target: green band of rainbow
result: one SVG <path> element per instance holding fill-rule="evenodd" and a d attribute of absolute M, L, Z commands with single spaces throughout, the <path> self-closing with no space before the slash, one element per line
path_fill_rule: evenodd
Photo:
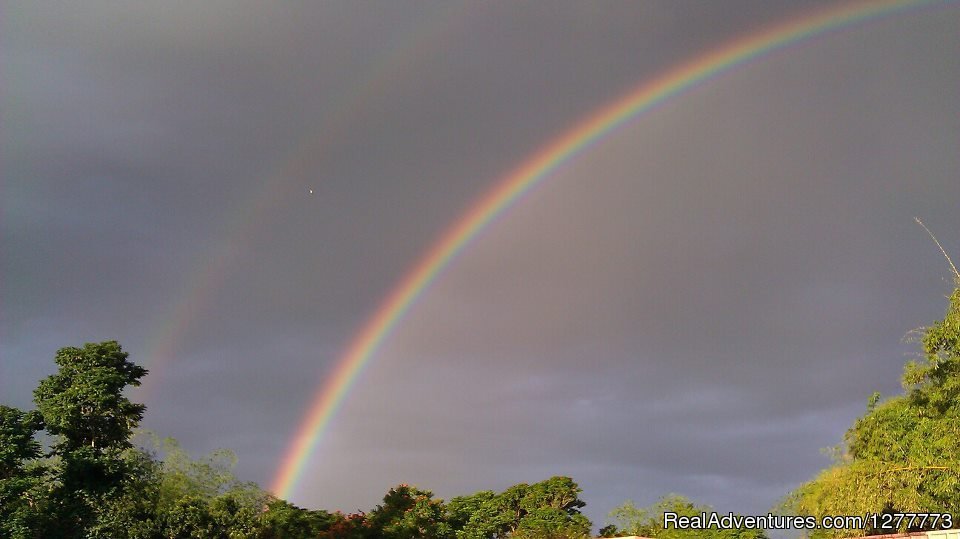
<path fill-rule="evenodd" d="M 335 369 L 319 390 L 286 453 L 271 486 L 271 491 L 282 498 L 290 496 L 325 430 L 361 371 L 415 300 L 460 251 L 499 215 L 562 164 L 568 161 L 592 143 L 643 112 L 717 74 L 771 51 L 817 35 L 871 18 L 934 2 L 930 0 L 875 0 L 848 4 L 814 13 L 735 40 L 642 84 L 621 98 L 601 108 L 549 143 L 504 177 L 443 234 L 392 291 L 353 339 L 335 365 Z"/>
<path fill-rule="evenodd" d="M 195 270 L 188 273 L 180 292 L 174 294 L 171 308 L 160 316 L 153 325 L 156 329 L 146 339 L 143 355 L 151 374 L 138 390 L 138 398 L 146 400 L 154 388 L 164 385 L 162 378 L 176 360 L 185 338 L 195 331 L 198 322 L 220 290 L 233 265 L 241 261 L 249 241 L 287 203 L 292 195 L 301 197 L 307 186 L 303 180 L 330 154 L 331 144 L 369 113 L 369 108 L 391 92 L 392 88 L 412 71 L 412 66 L 462 31 L 477 10 L 478 4 L 450 2 L 430 12 L 403 38 L 367 69 L 358 73 L 357 83 L 343 91 L 340 99 L 334 99 L 330 114 L 319 119 L 316 129 L 302 136 L 299 144 L 265 169 L 272 172 L 257 185 L 250 196 L 242 197 L 222 213 L 227 217 L 213 237 L 220 238 L 215 244 L 199 253 Z"/>

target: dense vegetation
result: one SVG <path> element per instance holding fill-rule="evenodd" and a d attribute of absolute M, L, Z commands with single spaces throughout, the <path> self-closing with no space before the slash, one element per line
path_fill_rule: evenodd
<path fill-rule="evenodd" d="M 923 355 L 922 360 L 906 363 L 902 380 L 905 393 L 882 401 L 876 392 L 869 400 L 867 412 L 847 431 L 843 445 L 838 450 L 835 464 L 792 493 L 784 504 L 784 512 L 814 516 L 917 513 L 944 513 L 960 519 L 960 275 L 958 287 L 953 291 L 945 317 L 917 333 Z M 815 532 L 812 537 L 837 537 L 890 532 L 890 528 L 868 524 L 864 528 Z M 926 530 L 943 528 L 943 522 L 896 519 L 880 519 L 900 530 Z M 954 521 L 950 527 L 960 527 L 960 522 Z"/>
<path fill-rule="evenodd" d="M 228 451 L 218 451 L 194 461 L 174 441 L 136 434 L 146 408 L 123 395 L 126 387 L 139 385 L 147 370 L 131 362 L 118 343 L 110 341 L 60 349 L 56 354 L 57 372 L 41 381 L 34 393 L 35 410 L 27 411 L 0 405 L 0 536 L 14 539 L 43 537 L 134 539 L 189 538 L 267 539 L 292 538 L 500 539 L 509 538 L 580 539 L 590 535 L 591 523 L 581 512 L 580 487 L 568 477 L 554 477 L 535 484 L 517 484 L 501 492 L 484 491 L 443 502 L 429 491 L 403 484 L 388 490 L 381 503 L 367 513 L 346 514 L 300 508 L 267 493 L 254 484 L 240 482 L 230 473 L 235 460 Z M 867 411 L 848 431 L 835 464 L 788 496 L 781 507 L 786 514 L 817 516 L 912 512 L 936 512 L 960 515 L 960 285 L 951 296 L 946 316 L 919 333 L 924 360 L 907 363 L 903 379 L 905 394 L 881 401 L 878 394 L 870 398 Z M 619 523 L 600 530 L 605 537 L 627 534 L 669 538 L 761 539 L 762 530 L 678 530 L 665 526 L 663 514 L 696 515 L 710 510 L 679 496 L 667 496 L 650 508 L 638 509 L 629 502 L 610 513 Z M 813 537 L 849 536 L 889 530 L 868 524 L 859 529 L 811 532 Z M 903 523 L 901 529 L 935 529 L 943 523 Z"/>
<path fill-rule="evenodd" d="M 633 536 L 650 537 L 660 539 L 764 539 L 767 535 L 761 530 L 745 528 L 721 528 L 715 525 L 707 529 L 681 528 L 665 521 L 665 514 L 669 512 L 679 516 L 694 517 L 714 512 L 713 508 L 706 506 L 699 506 L 681 495 L 666 495 L 649 508 L 638 508 L 630 501 L 611 511 L 611 516 L 616 519 L 619 525 L 611 525 L 600 529 L 601 537 Z"/>
<path fill-rule="evenodd" d="M 581 490 L 570 478 L 556 477 L 534 484 L 517 484 L 500 493 L 484 491 L 442 502 L 430 492 L 403 484 L 389 490 L 381 503 L 367 513 L 349 514 L 303 509 L 268 494 L 254 484 L 238 482 L 230 471 L 235 459 L 228 451 L 218 451 L 194 461 L 174 441 L 149 438 L 150 443 L 133 443 L 146 407 L 123 396 L 125 387 L 139 385 L 147 370 L 131 362 L 116 341 L 60 349 L 55 356 L 59 371 L 40 382 L 33 395 L 37 410 L 27 412 L 0 405 L 0 538 L 109 538 L 113 539 L 208 538 L 252 539 L 307 538 L 429 538 L 472 539 L 509 537 L 522 538 L 582 538 L 590 533 L 591 522 L 579 512 L 585 504 L 579 497 Z M 43 447 L 37 437 L 42 430 L 48 435 L 49 447 Z"/>

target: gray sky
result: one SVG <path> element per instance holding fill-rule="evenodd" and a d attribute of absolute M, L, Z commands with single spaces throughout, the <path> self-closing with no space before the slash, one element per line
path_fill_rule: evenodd
<path fill-rule="evenodd" d="M 327 433 L 291 501 L 324 509 L 370 509 L 396 482 L 414 483 L 445 498 L 563 474 L 580 482 L 594 523 L 628 498 L 643 506 L 672 491 L 724 510 L 764 514 L 782 495 L 829 463 L 819 449 L 837 444 L 872 392 L 897 393 L 901 366 L 916 347 L 902 341 L 906 332 L 943 315 L 950 267 L 912 217 L 921 216 L 955 257 L 960 257 L 960 99 L 960 8 L 944 3 L 856 25 L 777 51 L 698 86 L 624 126 L 557 171 L 479 236 L 420 298 L 361 376 Z M 268 485 L 310 401 L 352 335 L 435 238 L 504 174 L 585 115 L 682 61 L 830 2 L 696 1 L 655 2 L 406 2 L 2 3 L 0 143 L 0 390 L 3 403 L 28 407 L 37 380 L 53 371 L 56 348 L 115 338 L 152 374 L 134 395 L 149 405 L 143 426 L 178 439 L 195 454 L 224 446 L 238 453 L 240 477 Z"/>

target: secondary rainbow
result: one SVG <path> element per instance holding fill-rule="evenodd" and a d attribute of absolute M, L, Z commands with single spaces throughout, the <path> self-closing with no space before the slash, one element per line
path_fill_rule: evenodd
<path fill-rule="evenodd" d="M 200 253 L 196 267 L 183 282 L 182 291 L 174 295 L 174 301 L 152 326 L 158 328 L 146 338 L 144 356 L 151 373 L 139 390 L 139 399 L 149 398 L 152 389 L 163 383 L 162 376 L 174 361 L 184 340 L 195 328 L 206 308 L 216 297 L 232 266 L 241 261 L 250 240 L 294 194 L 301 196 L 308 187 L 303 178 L 329 155 L 330 145 L 367 113 L 371 105 L 386 95 L 410 71 L 413 64 L 460 31 L 469 21 L 475 9 L 473 5 L 449 3 L 443 6 L 421 21 L 388 52 L 377 59 L 340 98 L 333 100 L 332 112 L 320 119 L 318 127 L 301 138 L 297 146 L 284 154 L 277 164 L 266 165 L 265 170 L 273 171 L 255 188 L 251 196 L 243 197 L 222 213 L 227 217 L 215 237 L 220 238 L 211 248 Z"/>
<path fill-rule="evenodd" d="M 516 168 L 498 180 L 495 186 L 439 237 L 379 306 L 374 314 L 351 340 L 329 376 L 317 393 L 286 452 L 270 489 L 282 499 L 290 496 L 325 430 L 360 373 L 409 308 L 444 268 L 490 223 L 556 169 L 602 137 L 636 116 L 718 74 L 762 55 L 800 41 L 865 20 L 922 5 L 939 3 L 931 0 L 874 0 L 848 4 L 813 13 L 737 39 L 666 72 L 653 80 L 644 82 L 624 96 L 597 110 L 540 149 Z"/>

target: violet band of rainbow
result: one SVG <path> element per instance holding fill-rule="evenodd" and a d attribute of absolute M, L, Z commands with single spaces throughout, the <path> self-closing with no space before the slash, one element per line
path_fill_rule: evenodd
<path fill-rule="evenodd" d="M 625 95 L 598 109 L 549 142 L 496 182 L 495 186 L 475 203 L 442 234 L 394 288 L 349 343 L 344 352 L 336 361 L 332 372 L 318 390 L 285 453 L 270 488 L 271 493 L 287 499 L 296 487 L 323 434 L 361 372 L 415 301 L 451 262 L 480 232 L 559 167 L 620 126 L 665 101 L 675 97 L 719 74 L 776 50 L 859 23 L 926 5 L 947 4 L 951 1 L 921 0 L 873 0 L 850 3 L 811 13 L 738 38 L 640 84 Z"/>

